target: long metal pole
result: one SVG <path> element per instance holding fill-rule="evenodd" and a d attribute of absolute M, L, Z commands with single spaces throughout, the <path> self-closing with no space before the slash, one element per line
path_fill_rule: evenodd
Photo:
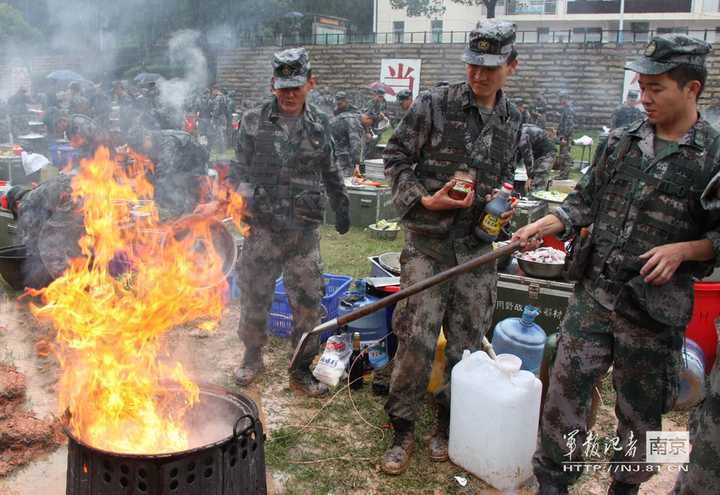
<path fill-rule="evenodd" d="M 621 0 L 620 4 L 620 8 L 619 27 L 618 40 L 619 44 L 623 44 L 624 40 L 623 32 L 624 28 L 624 16 L 625 4 L 625 0 Z"/>
<path fill-rule="evenodd" d="M 316 333 L 335 330 L 351 322 L 373 313 L 431 287 L 442 283 L 461 274 L 469 272 L 481 266 L 520 249 L 520 241 L 514 241 L 489 253 L 482 255 L 467 262 L 420 281 L 395 293 L 380 299 L 375 302 L 326 322 L 305 333 L 301 336 L 290 363 L 289 369 L 293 369 L 297 359 L 305 345 L 308 337 Z"/>

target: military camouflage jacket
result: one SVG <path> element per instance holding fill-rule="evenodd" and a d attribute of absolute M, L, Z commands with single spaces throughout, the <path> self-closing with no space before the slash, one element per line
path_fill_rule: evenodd
<path fill-rule="evenodd" d="M 202 185 L 202 179 L 207 176 L 207 167 L 209 155 L 206 149 L 198 143 L 196 139 L 186 132 L 174 130 L 165 130 L 152 132 L 153 148 L 149 155 L 155 166 L 155 171 L 152 178 L 155 188 L 155 199 L 160 209 L 173 216 L 178 216 L 192 212 L 200 200 L 200 192 Z"/>
<path fill-rule="evenodd" d="M 692 282 L 694 277 L 703 277 L 713 266 L 720 266 L 720 135 L 705 121 L 700 119 L 678 143 L 670 143 L 655 156 L 655 135 L 653 126 L 646 120 L 638 122 L 629 127 L 611 131 L 607 146 L 597 159 L 589 173 L 555 213 L 565 226 L 565 235 L 570 235 L 579 228 L 593 224 L 592 249 L 583 284 L 598 302 L 610 310 L 633 301 L 651 317 L 669 327 L 684 327 L 690 317 L 692 306 Z M 645 283 L 639 273 L 644 263 L 638 256 L 656 246 L 701 239 L 711 240 L 715 254 L 714 262 L 706 263 L 683 262 L 669 283 L 656 287 Z"/>
<path fill-rule="evenodd" d="M 345 190 L 342 174 L 332 161 L 332 141 L 328 117 L 308 102 L 297 126 L 292 130 L 283 125 L 276 99 L 274 98 L 245 113 L 242 120 L 236 151 L 237 163 L 231 172 L 231 179 L 248 201 L 249 224 L 263 224 L 277 230 L 315 228 L 322 220 L 326 193 L 329 198 L 331 207 L 336 211 L 349 208 L 349 200 Z"/>
<path fill-rule="evenodd" d="M 611 129 L 624 127 L 636 121 L 644 118 L 645 114 L 637 107 L 629 107 L 625 105 L 620 105 L 613 113 L 611 121 Z"/>
<path fill-rule="evenodd" d="M 330 119 L 330 124 L 334 147 L 335 157 L 347 160 L 352 164 L 359 164 L 361 160 L 364 131 L 359 114 L 349 111 L 345 111 Z"/>
<path fill-rule="evenodd" d="M 479 110 L 473 94 L 466 82 L 433 88 L 420 94 L 395 130 L 384 151 L 385 174 L 391 180 L 394 205 L 404 224 L 414 235 L 446 240 L 446 245 L 438 248 L 446 253 L 458 248 L 456 240 L 469 239 L 468 249 L 472 250 L 478 247 L 470 238 L 482 215 L 485 205 L 485 196 L 504 182 L 513 182 L 516 151 L 520 135 L 521 117 L 514 105 L 506 99 L 502 91 L 498 92 L 496 105 L 491 112 Z M 475 200 L 470 208 L 462 210 L 428 211 L 420 203 L 421 197 L 433 194 L 454 176 L 454 169 L 475 170 Z"/>
<path fill-rule="evenodd" d="M 518 148 L 519 157 L 523 162 L 527 171 L 528 177 L 532 179 L 533 185 L 533 189 L 546 190 L 550 172 L 557 152 L 555 145 L 547 136 L 544 130 L 534 125 L 523 125 Z"/>
<path fill-rule="evenodd" d="M 50 282 L 49 274 L 52 278 L 57 277 L 67 268 L 69 258 L 81 256 L 81 251 L 78 242 L 84 232 L 83 217 L 79 202 L 72 200 L 71 176 L 61 174 L 50 179 L 27 193 L 21 200 L 18 209 L 18 226 L 23 244 L 26 246 L 28 257 L 26 268 L 26 282 L 33 287 L 42 286 Z"/>
<path fill-rule="evenodd" d="M 575 122 L 576 117 L 574 107 L 568 103 L 568 105 L 560 110 L 560 120 L 558 126 L 557 133 L 558 137 L 571 139 L 577 122 Z"/>
<path fill-rule="evenodd" d="M 365 112 L 372 113 L 378 115 L 385 112 L 387 108 L 387 104 L 385 100 L 380 100 L 370 99 L 366 104 L 364 110 Z"/>
<path fill-rule="evenodd" d="M 98 146 L 107 144 L 108 140 L 107 133 L 99 127 L 93 119 L 86 115 L 80 114 L 73 114 L 70 118 L 69 126 L 66 133 L 70 139 L 75 135 L 81 136 L 85 142 L 80 151 L 86 156 L 92 155 Z"/>

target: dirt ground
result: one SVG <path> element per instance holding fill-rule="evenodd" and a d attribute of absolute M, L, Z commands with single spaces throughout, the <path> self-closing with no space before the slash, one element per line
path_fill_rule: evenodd
<path fill-rule="evenodd" d="M 475 477 L 450 463 L 430 463 L 426 446 L 432 423 L 428 408 L 419 422 L 417 432 L 418 446 L 411 468 L 401 477 L 384 476 L 379 469 L 379 461 L 392 436 L 383 413 L 383 400 L 372 395 L 367 387 L 349 394 L 347 389 L 342 389 L 330 399 L 311 399 L 294 395 L 287 386 L 287 367 L 291 351 L 288 341 L 272 338 L 265 354 L 266 372 L 256 384 L 244 391 L 258 403 L 263 412 L 262 419 L 268 437 L 266 445 L 266 464 L 272 493 L 301 494 L 488 494 L 497 492 Z M 27 311 L 13 300 L 0 302 L 0 362 L 13 364 L 24 377 L 26 391 L 24 407 L 38 418 L 52 420 L 51 414 L 56 413 L 55 388 L 59 370 L 54 358 L 46 352 L 49 329 L 35 323 Z M 231 370 L 239 361 L 242 351 L 236 332 L 239 311 L 235 304 L 231 304 L 218 330 L 204 337 L 189 328 L 179 328 L 167 335 L 168 356 L 180 358 L 195 379 L 238 390 L 232 381 Z M 44 456 L 0 479 L 0 495 L 60 495 L 65 493 L 65 449 L 53 444 L 43 446 Z M 609 483 L 606 472 L 584 476 L 572 490 L 573 494 L 605 494 Z M 612 437 L 615 421 L 611 395 L 605 390 L 605 403 L 601 405 L 595 432 Z M 664 471 L 643 486 L 642 494 L 668 493 L 673 485 L 676 474 Z M 686 415 L 674 414 L 664 418 L 664 429 L 686 430 Z M 531 484 L 516 493 L 533 494 L 536 487 Z M 21 432 L 0 422 L 0 451 L 4 428 Z M 467 485 L 462 487 L 456 477 L 467 480 Z"/>

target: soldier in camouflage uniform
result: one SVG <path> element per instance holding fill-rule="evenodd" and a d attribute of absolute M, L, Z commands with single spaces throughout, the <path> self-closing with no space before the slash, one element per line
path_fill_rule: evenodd
<path fill-rule="evenodd" d="M 392 360 L 385 366 L 373 372 L 372 392 L 378 395 L 387 395 L 389 391 L 390 378 L 394 369 L 394 360 Z M 413 104 L 412 94 L 408 89 L 398 90 L 397 97 L 402 113 L 399 120 L 407 114 Z"/>
<path fill-rule="evenodd" d="M 557 179 L 568 179 L 570 170 L 572 166 L 572 160 L 570 152 L 575 125 L 575 111 L 572 103 L 568 100 L 568 96 L 566 92 L 561 92 L 560 97 L 560 103 L 561 107 L 560 114 L 560 119 L 557 131 L 557 137 L 559 141 L 559 155 L 557 165 L 558 172 L 556 176 Z"/>
<path fill-rule="evenodd" d="M 610 128 L 613 129 L 627 126 L 636 121 L 643 119 L 646 115 L 638 108 L 639 100 L 639 93 L 634 90 L 629 90 L 625 103 L 615 110 L 612 115 Z"/>
<path fill-rule="evenodd" d="M 527 108 L 525 102 L 526 101 L 522 98 L 519 97 L 514 99 L 514 102 L 517 108 L 521 115 L 521 120 L 522 124 L 526 124 L 530 123 L 532 119 L 530 113 Z"/>
<path fill-rule="evenodd" d="M 54 124 L 55 133 L 61 136 L 66 135 L 72 145 L 80 151 L 81 157 L 85 158 L 93 156 L 98 147 L 103 145 L 107 145 L 109 141 L 108 133 L 96 125 L 95 121 L 86 115 L 75 114 L 71 115 L 59 113 Z"/>
<path fill-rule="evenodd" d="M 385 91 L 381 88 L 373 90 L 373 97 L 367 102 L 363 111 L 367 113 L 375 115 L 379 118 L 383 118 L 387 108 L 387 103 L 385 99 Z"/>
<path fill-rule="evenodd" d="M 333 110 L 333 115 L 336 116 L 346 112 L 360 113 L 360 109 L 359 109 L 349 101 L 347 93 L 343 91 L 338 91 L 335 96 L 335 107 Z"/>
<path fill-rule="evenodd" d="M 543 95 L 538 94 L 536 98 L 533 106 L 530 111 L 531 115 L 531 123 L 541 128 L 542 129 L 546 129 L 546 119 L 545 115 L 547 111 L 547 104 L 545 99 Z"/>
<path fill-rule="evenodd" d="M 91 108 L 89 100 L 82 94 L 81 88 L 79 82 L 73 82 L 69 85 L 70 97 L 68 108 L 68 112 L 72 115 L 76 114 L 81 115 L 90 116 L 91 112 Z"/>
<path fill-rule="evenodd" d="M 403 115 L 409 110 L 412 104 L 413 100 L 411 91 L 407 89 L 403 89 L 397 92 L 397 100 L 400 107 Z"/>
<path fill-rule="evenodd" d="M 84 232 L 83 217 L 79 204 L 71 198 L 71 177 L 62 173 L 31 189 L 25 186 L 14 186 L 8 194 L 8 207 L 16 218 L 21 240 L 26 247 L 27 258 L 23 266 L 24 283 L 29 287 L 38 288 L 45 287 L 64 272 L 68 265 L 68 259 L 82 256 L 78 241 Z"/>
<path fill-rule="evenodd" d="M 222 153 L 226 150 L 226 141 L 225 137 L 227 128 L 228 100 L 218 85 L 213 85 L 210 100 L 210 124 L 211 128 L 210 133 L 211 142 L 210 147 Z"/>
<path fill-rule="evenodd" d="M 276 53 L 273 59 L 273 86 L 275 95 L 270 101 L 244 114 L 237 151 L 238 166 L 232 171 L 232 178 L 248 202 L 247 210 L 250 233 L 245 241 L 239 267 L 240 289 L 242 293 L 239 334 L 245 348 L 242 364 L 233 374 L 240 385 L 249 384 L 262 369 L 262 348 L 266 340 L 266 318 L 272 302 L 276 278 L 282 273 L 293 316 L 292 344 L 296 346 L 302 334 L 311 330 L 320 323 L 323 289 L 318 226 L 322 222 L 326 191 L 336 215 L 336 230 L 343 235 L 350 228 L 349 200 L 344 188 L 342 175 L 333 163 L 331 138 L 327 116 L 305 101 L 306 94 L 314 86 L 307 51 L 303 48 L 295 48 Z M 298 366 L 290 372 L 290 386 L 312 396 L 326 395 L 328 388 L 313 378 L 308 368 L 318 348 L 318 341 L 315 335 L 314 345 L 306 345 L 307 352 L 298 359 Z"/>
<path fill-rule="evenodd" d="M 359 114 L 350 110 L 345 93 L 340 91 L 335 97 L 338 104 L 336 111 L 340 108 L 346 108 L 346 110 L 338 113 L 330 119 L 330 127 L 334 145 L 334 155 L 337 169 L 341 171 L 344 177 L 351 177 L 355 171 L 359 171 L 362 160 L 362 156 L 364 129 Z"/>
<path fill-rule="evenodd" d="M 578 281 L 573 299 L 561 327 L 557 353 L 542 415 L 539 447 L 533 460 L 541 494 L 567 493 L 567 487 L 578 479 L 582 471 L 567 469 L 566 461 L 583 462 L 582 447 L 588 436 L 586 423 L 593 385 L 612 365 L 620 446 L 612 459 L 622 467 L 612 473 L 611 494 L 635 494 L 652 473 L 631 467 L 645 459 L 646 432 L 661 429 L 661 416 L 675 404 L 684 330 L 692 313 L 693 277 L 702 278 L 720 263 L 720 134 L 697 114 L 697 102 L 706 78 L 705 59 L 711 48 L 706 42 L 680 34 L 654 37 L 641 58 L 626 67 L 640 74 L 641 97 L 649 118 L 622 129 L 614 129 L 603 152 L 580 184 L 555 213 L 518 230 L 514 237 L 524 242 L 534 236 L 561 234 L 564 239 L 593 224 L 592 233 L 576 250 L 573 271 Z M 577 448 L 573 453 L 569 436 L 573 436 Z"/>
<path fill-rule="evenodd" d="M 690 453 L 690 461 L 687 472 L 681 471 L 678 478 L 672 495 L 702 495 L 716 493 L 720 484 L 720 359 L 716 358 L 709 379 L 704 401 L 693 411 L 690 430 L 692 449 Z M 718 335 L 718 355 L 720 355 L 720 318 L 716 322 L 716 328 Z"/>
<path fill-rule="evenodd" d="M 523 124 L 521 131 L 521 135 L 518 150 L 519 158 L 522 162 L 527 172 L 528 180 L 525 185 L 526 190 L 523 192 L 538 191 L 545 191 L 547 188 L 550 172 L 555 159 L 556 149 L 555 145 L 548 137 L 544 130 L 532 124 Z"/>
<path fill-rule="evenodd" d="M 148 131 L 137 127 L 130 133 L 129 144 L 135 149 L 146 155 L 154 163 L 154 172 L 148 176 L 154 186 L 154 198 L 162 218 L 169 217 L 178 217 L 192 212 L 205 198 L 201 197 L 207 176 L 207 167 L 209 156 L 207 149 L 199 144 L 197 140 L 187 132 L 176 130 Z"/>
<path fill-rule="evenodd" d="M 520 133 L 520 114 L 503 93 L 502 86 L 517 67 L 514 24 L 484 20 L 471 34 L 462 59 L 466 62 L 467 81 L 433 88 L 420 94 L 393 134 L 384 153 L 385 171 L 392 184 L 393 200 L 406 231 L 406 241 L 401 257 L 401 285 L 405 287 L 490 251 L 492 247 L 478 232 L 481 215 L 493 189 L 513 179 L 514 158 Z M 496 266 L 491 264 L 455 278 L 446 284 L 433 287 L 399 303 L 394 313 L 393 328 L 399 341 L 386 409 L 395 430 L 393 443 L 383 456 L 382 469 L 389 474 L 399 474 L 407 468 L 414 446 L 414 424 L 426 392 L 438 334 L 442 324 L 447 339 L 445 384 L 436 392 L 437 424 L 430 443 L 431 460 L 447 461 L 447 440 L 449 417 L 449 381 L 451 368 L 460 360 L 463 349 L 480 349 L 483 336 L 491 325 L 496 296 Z M 474 177 L 475 191 L 461 200 L 452 199 L 448 194 L 456 176 Z"/>

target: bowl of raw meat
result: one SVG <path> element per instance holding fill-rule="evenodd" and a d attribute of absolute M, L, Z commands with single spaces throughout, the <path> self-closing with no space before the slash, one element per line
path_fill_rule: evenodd
<path fill-rule="evenodd" d="M 565 261 L 565 253 L 559 250 L 549 247 L 542 247 L 532 251 L 516 253 L 515 256 L 522 271 L 532 277 L 553 279 L 561 277 Z"/>

